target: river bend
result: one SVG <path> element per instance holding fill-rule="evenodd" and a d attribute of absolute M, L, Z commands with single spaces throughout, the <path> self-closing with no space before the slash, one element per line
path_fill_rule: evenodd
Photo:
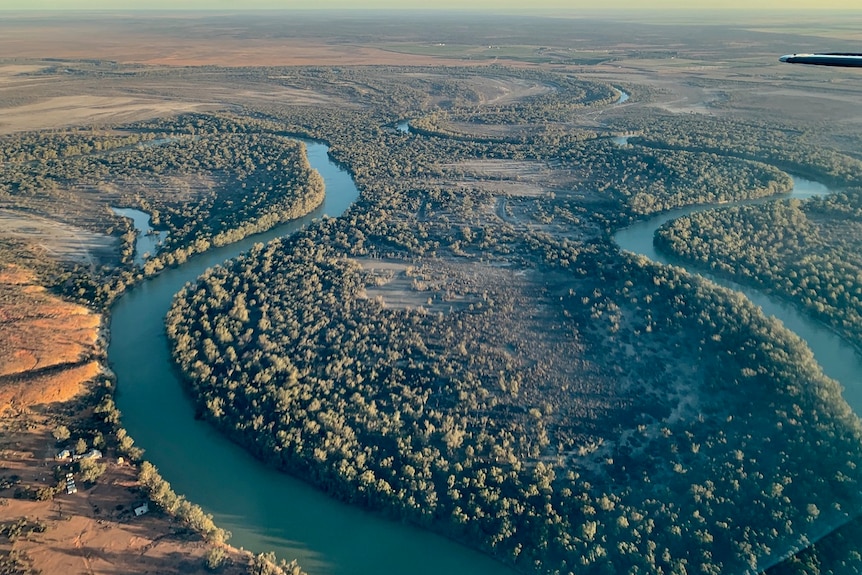
<path fill-rule="evenodd" d="M 182 494 L 213 515 L 217 525 L 232 532 L 231 543 L 258 552 L 273 550 L 283 559 L 297 558 L 302 568 L 312 575 L 437 575 L 506 575 L 514 572 L 486 556 L 427 531 L 391 521 L 337 501 L 305 483 L 260 463 L 242 448 L 234 444 L 210 424 L 194 419 L 195 409 L 173 364 L 163 322 L 175 294 L 209 268 L 249 250 L 253 244 L 292 234 L 322 215 L 339 216 L 354 203 L 359 194 L 349 174 L 330 161 L 326 144 L 305 141 L 309 162 L 324 178 L 327 192 L 322 206 L 309 215 L 250 238 L 194 256 L 180 267 L 169 269 L 127 291 L 112 308 L 108 360 L 118 379 L 117 404 L 122 413 L 122 424 L 177 493 Z"/>
<path fill-rule="evenodd" d="M 823 324 L 805 315 L 789 302 L 700 269 L 689 270 L 729 289 L 741 292 L 766 313 L 782 321 L 786 327 L 805 340 L 825 374 L 839 382 L 844 387 L 843 396 L 858 417 L 862 412 L 862 358 L 852 346 Z M 701 211 L 747 203 L 760 203 L 766 201 L 776 201 L 774 197 L 745 202 L 692 206 L 668 211 L 631 225 L 615 233 L 614 240 L 622 250 L 642 255 L 658 263 L 684 267 L 688 265 L 658 252 L 654 247 L 653 240 L 656 230 L 666 222 Z M 834 192 L 822 184 L 795 177 L 792 192 L 777 199 L 793 198 L 806 199 Z"/>
<path fill-rule="evenodd" d="M 324 178 L 327 192 L 323 205 L 310 215 L 230 245 L 212 249 L 137 285 L 120 298 L 112 310 L 108 360 L 118 379 L 117 405 L 122 412 L 123 425 L 178 493 L 183 494 L 212 514 L 217 524 L 233 533 L 232 543 L 256 552 L 274 550 L 281 558 L 296 558 L 311 575 L 440 575 L 502 575 L 514 573 L 490 558 L 426 531 L 382 518 L 334 500 L 303 482 L 263 465 L 209 424 L 194 419 L 195 409 L 173 365 L 163 322 L 175 294 L 209 268 L 249 250 L 253 244 L 292 234 L 322 215 L 340 216 L 359 196 L 350 175 L 329 160 L 327 146 L 317 142 L 306 142 L 309 162 Z M 847 401 L 857 414 L 862 412 L 862 362 L 854 349 L 826 327 L 802 315 L 789 303 L 703 272 L 713 282 L 740 291 L 807 341 L 826 374 L 843 384 Z M 623 250 L 637 253 L 663 264 L 677 264 L 655 251 L 652 240 L 656 229 L 667 221 L 714 206 L 697 206 L 666 212 L 617 232 L 613 238 Z M 821 185 L 797 179 L 792 197 L 808 197 L 830 192 Z"/>

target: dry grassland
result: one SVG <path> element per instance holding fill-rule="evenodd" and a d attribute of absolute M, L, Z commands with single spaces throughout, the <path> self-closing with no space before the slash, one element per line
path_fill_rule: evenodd
<path fill-rule="evenodd" d="M 281 38 L 266 39 L 220 36 L 210 39 L 200 38 L 185 38 L 160 34 L 137 33 L 123 26 L 113 28 L 78 21 L 59 25 L 49 23 L 21 28 L 0 26 L 0 54 L 9 59 L 37 59 L 49 57 L 71 59 L 95 59 L 160 66 L 203 66 L 212 65 L 232 67 L 257 66 L 338 66 L 378 64 L 383 65 L 477 65 L 476 61 L 394 52 L 358 44 Z"/>
<path fill-rule="evenodd" d="M 0 125 L 0 134 L 72 126 L 96 124 L 118 124 L 156 117 L 199 110 L 203 104 L 182 102 L 164 101 L 143 98 L 123 97 L 103 97 L 92 95 L 50 97 L 32 104 L 1 108 Z"/>
<path fill-rule="evenodd" d="M 458 287 L 461 281 L 457 276 L 451 273 L 452 269 L 437 262 L 439 267 L 427 264 L 419 268 L 403 262 L 395 260 L 364 258 L 357 258 L 352 261 L 360 264 L 364 270 L 374 277 L 374 285 L 366 288 L 365 293 L 359 296 L 369 299 L 378 299 L 385 307 L 393 309 L 426 309 L 435 313 L 442 312 L 449 312 L 466 307 L 472 303 L 478 302 L 479 298 L 474 295 L 463 293 Z"/>
<path fill-rule="evenodd" d="M 502 77 L 488 76 L 459 77 L 457 83 L 466 90 L 471 90 L 477 97 L 476 105 L 483 106 L 500 106 L 520 101 L 527 98 L 545 94 L 552 92 L 555 88 L 549 85 L 526 79 Z M 448 76 L 423 72 L 403 73 L 404 77 L 426 80 L 448 80 Z M 436 64 L 441 64 L 438 57 Z"/>
<path fill-rule="evenodd" d="M 194 82 L 168 81 L 157 78 L 126 78 L 96 82 L 88 81 L 56 71 L 44 72 L 44 67 L 30 66 L 0 65 L 0 134 L 80 126 L 114 125 L 193 112 L 230 108 L 242 103 L 256 104 L 325 105 L 353 105 L 327 95 L 304 89 L 257 82 L 224 82 L 224 77 L 196 73 Z"/>
<path fill-rule="evenodd" d="M 587 183 L 572 170 L 557 168 L 542 162 L 530 161 L 486 160 L 471 160 L 454 163 L 439 164 L 444 174 L 440 183 L 459 188 L 475 189 L 501 196 L 517 198 L 537 198 L 559 193 L 570 194 L 581 188 Z"/>

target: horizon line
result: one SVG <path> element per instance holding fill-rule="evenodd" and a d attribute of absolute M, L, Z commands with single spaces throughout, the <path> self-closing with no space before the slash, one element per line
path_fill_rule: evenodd
<path fill-rule="evenodd" d="M 401 12 L 468 13 L 487 14 L 490 10 L 470 7 L 448 7 L 444 8 L 403 6 L 390 8 L 352 8 L 322 7 L 306 8 L 302 7 L 276 8 L 271 7 L 227 8 L 172 8 L 168 7 L 154 8 L 11 8 L 0 7 L 0 12 L 35 13 L 126 13 L 130 12 L 209 13 L 286 12 L 328 12 L 348 13 L 381 12 L 394 13 Z M 578 14 L 593 13 L 624 12 L 628 14 L 650 12 L 671 12 L 675 13 L 696 12 L 742 12 L 779 13 L 783 14 L 794 13 L 826 12 L 835 13 L 841 12 L 862 15 L 862 10 L 849 8 L 825 7 L 801 7 L 778 10 L 774 8 L 736 7 L 695 7 L 687 6 L 671 8 L 645 8 L 613 7 L 580 9 L 572 8 L 563 9 L 557 8 L 508 8 L 494 11 L 495 15 L 510 13 Z"/>

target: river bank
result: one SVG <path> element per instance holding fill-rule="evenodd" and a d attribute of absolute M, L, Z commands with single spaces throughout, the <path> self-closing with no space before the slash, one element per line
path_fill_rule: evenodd
<path fill-rule="evenodd" d="M 215 547 L 175 522 L 174 518 L 156 509 L 139 518 L 132 509 L 146 500 L 138 481 L 136 468 L 119 459 L 115 437 L 95 430 L 105 428 L 99 414 L 94 414 L 92 402 L 107 378 L 102 371 L 105 342 L 100 333 L 106 318 L 83 307 L 60 299 L 37 284 L 35 275 L 22 267 L 0 267 L 0 317 L 8 319 L 0 324 L 3 353 L 0 364 L 0 564 L 4 572 L 78 573 L 155 572 L 171 575 L 207 573 L 206 557 Z M 55 458 L 64 445 L 70 447 L 83 440 L 88 448 L 98 447 L 102 455 L 88 474 L 89 479 L 69 461 Z M 226 574 L 245 574 L 249 557 L 237 549 L 219 546 Z M 77 489 L 71 494 L 66 488 L 66 473 L 71 473 Z"/>
<path fill-rule="evenodd" d="M 123 424 L 175 490 L 203 506 L 221 527 L 232 532 L 232 543 L 257 551 L 272 550 L 283 558 L 297 558 L 304 569 L 313 574 L 338 574 L 401 573 L 409 563 L 411 573 L 431 575 L 442 572 L 472 574 L 508 572 L 502 565 L 472 550 L 422 530 L 393 522 L 333 500 L 305 483 L 268 468 L 208 424 L 194 419 L 195 408 L 173 366 L 162 322 L 175 292 L 208 268 L 252 248 L 254 244 L 294 233 L 318 217 L 341 215 L 359 195 L 348 173 L 329 160 L 325 144 L 306 142 L 310 163 L 325 177 L 327 193 L 323 206 L 307 217 L 237 243 L 207 251 L 178 268 L 169 269 L 125 293 L 114 306 L 111 321 L 111 340 L 107 358 L 118 379 L 117 404 L 123 415 Z"/>
<path fill-rule="evenodd" d="M 765 314 L 777 317 L 789 329 L 806 341 L 825 374 L 839 382 L 844 388 L 844 398 L 858 416 L 862 411 L 862 359 L 857 348 L 840 337 L 827 326 L 803 314 L 790 302 L 694 267 L 691 271 L 717 284 L 742 293 L 762 309 Z M 646 257 L 664 265 L 675 265 L 688 268 L 692 267 L 656 250 L 653 244 L 654 232 L 666 222 L 704 210 L 728 207 L 754 202 L 744 202 L 687 207 L 669 211 L 639 222 L 616 232 L 612 238 L 622 250 Z M 759 203 L 789 198 L 804 199 L 823 196 L 836 192 L 824 184 L 794 177 L 794 188 L 790 193 L 777 198 L 765 198 L 754 201 Z"/>

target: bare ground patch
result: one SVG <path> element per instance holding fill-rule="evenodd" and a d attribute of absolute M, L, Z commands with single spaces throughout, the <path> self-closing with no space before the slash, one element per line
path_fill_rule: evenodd
<path fill-rule="evenodd" d="M 79 227 L 32 214 L 0 208 L 0 234 L 9 238 L 25 241 L 29 244 L 41 247 L 49 257 L 62 261 L 95 265 L 99 263 L 112 261 L 117 258 L 118 242 L 116 238 L 103 234 L 95 233 Z"/>
<path fill-rule="evenodd" d="M 204 104 L 129 97 L 109 97 L 85 95 L 51 97 L 31 104 L 3 108 L 0 123 L 0 133 L 9 133 L 67 126 L 94 124 L 115 124 L 131 122 L 155 117 L 199 110 Z"/>
<path fill-rule="evenodd" d="M 442 120 L 437 123 L 438 128 L 450 133 L 458 134 L 462 137 L 469 135 L 477 139 L 502 140 L 532 135 L 542 130 L 544 126 L 521 124 L 498 124 L 465 122 Z"/>
<path fill-rule="evenodd" d="M 366 287 L 364 297 L 368 299 L 378 299 L 386 307 L 396 309 L 414 309 L 423 308 L 433 312 L 450 311 L 468 306 L 477 299 L 469 296 L 458 289 L 459 281 L 448 273 L 449 266 L 438 262 L 439 267 L 433 264 L 425 263 L 418 267 L 401 261 L 370 258 L 358 258 L 353 261 L 360 264 L 365 271 L 373 278 L 372 285 Z"/>
<path fill-rule="evenodd" d="M 71 365 L 63 365 L 36 373 L 29 373 L 18 376 L 0 378 L 0 409 L 18 410 L 21 406 L 29 406 L 60 403 L 68 401 L 81 394 L 86 388 L 86 383 L 91 381 L 104 371 L 97 361 L 87 361 Z"/>
<path fill-rule="evenodd" d="M 442 175 L 437 182 L 441 186 L 462 190 L 467 194 L 478 192 L 472 200 L 471 216 L 467 220 L 457 214 L 444 212 L 437 213 L 454 225 L 458 223 L 488 225 L 503 223 L 522 229 L 530 228 L 570 239 L 582 239 L 596 236 L 600 231 L 595 223 L 589 223 L 584 216 L 588 210 L 583 205 L 604 201 L 598 193 L 590 189 L 589 182 L 574 170 L 535 161 L 487 160 L 470 160 L 439 165 Z M 580 208 L 572 205 L 572 201 L 579 204 Z"/>
<path fill-rule="evenodd" d="M 430 82 L 438 82 L 457 83 L 462 89 L 472 93 L 474 104 L 480 106 L 498 106 L 518 102 L 527 98 L 546 94 L 556 90 L 554 86 L 528 79 L 499 76 L 480 76 L 454 77 L 424 72 L 411 72 L 400 76 L 413 78 Z M 437 64 L 442 63 L 437 59 Z"/>
<path fill-rule="evenodd" d="M 551 171 L 546 164 L 538 162 L 503 160 L 468 160 L 455 163 L 440 164 L 442 168 L 451 173 L 460 173 L 480 178 L 515 179 L 535 179 L 549 175 Z"/>
<path fill-rule="evenodd" d="M 443 164 L 439 166 L 443 173 L 442 180 L 456 187 L 477 189 L 495 194 L 515 198 L 537 198 L 550 195 L 584 194 L 582 188 L 586 183 L 582 177 L 574 171 L 552 166 L 547 163 L 532 161 L 494 160 L 471 160 L 454 163 Z"/>
<path fill-rule="evenodd" d="M 524 79 L 510 78 L 486 78 L 476 77 L 475 81 L 471 83 L 482 96 L 481 104 L 488 105 L 502 105 L 519 101 L 527 98 L 554 92 L 554 87 L 541 83 Z"/>
<path fill-rule="evenodd" d="M 528 182 L 500 180 L 461 180 L 452 183 L 454 187 L 462 189 L 477 189 L 497 195 L 505 196 L 533 198 L 542 196 L 548 194 L 548 189 L 539 184 Z"/>
<path fill-rule="evenodd" d="M 63 301 L 35 284 L 33 275 L 15 265 L 0 269 L 0 412 L 14 405 L 29 405 L 67 400 L 80 392 L 83 384 L 97 375 L 101 370 L 97 363 L 91 359 L 96 350 L 102 318 L 82 306 Z"/>

